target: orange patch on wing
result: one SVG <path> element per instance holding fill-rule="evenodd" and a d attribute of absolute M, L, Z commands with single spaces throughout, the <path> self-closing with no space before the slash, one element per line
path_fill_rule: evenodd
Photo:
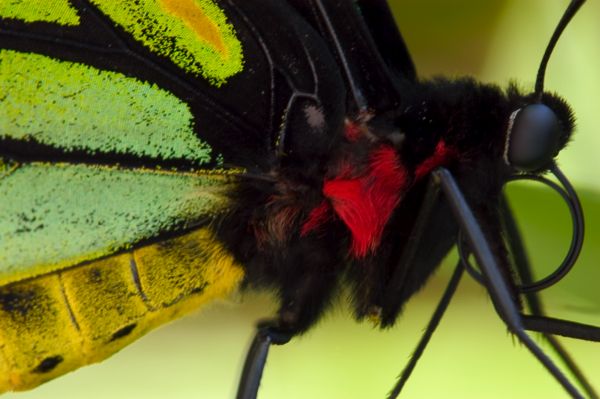
<path fill-rule="evenodd" d="M 204 12 L 202 8 L 193 0 L 159 0 L 167 12 L 179 18 L 191 28 L 204 41 L 210 44 L 223 56 L 227 57 L 227 49 L 217 26 Z"/>

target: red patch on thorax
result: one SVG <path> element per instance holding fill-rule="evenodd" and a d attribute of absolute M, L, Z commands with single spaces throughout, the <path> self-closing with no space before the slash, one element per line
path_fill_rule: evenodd
<path fill-rule="evenodd" d="M 409 179 L 405 169 L 401 164 L 395 150 L 389 146 L 383 145 L 371 153 L 368 169 L 365 174 L 358 177 L 351 177 L 343 176 L 325 180 L 323 188 L 323 194 L 330 202 L 333 209 L 339 218 L 346 224 L 352 235 L 352 244 L 351 253 L 357 257 L 363 257 L 376 248 L 380 242 L 384 227 L 408 185 Z M 305 225 L 309 223 L 310 218 Z"/>
<path fill-rule="evenodd" d="M 327 201 L 323 202 L 311 211 L 301 228 L 301 236 L 306 235 L 322 226 L 332 215 L 331 210 L 341 219 L 351 232 L 352 238 L 351 255 L 360 258 L 375 250 L 380 243 L 385 226 L 394 210 L 413 181 L 421 179 L 437 167 L 449 164 L 457 155 L 456 149 L 446 145 L 445 141 L 439 141 L 433 154 L 422 162 L 415 171 L 414 180 L 410 177 L 393 147 L 386 145 L 382 145 L 371 153 L 367 170 L 359 176 L 352 175 L 353 167 L 347 162 L 342 163 L 335 178 L 324 180 L 323 193 Z M 355 125 L 348 123 L 346 127 L 346 139 L 357 138 L 354 134 L 361 134 L 360 129 Z"/>
<path fill-rule="evenodd" d="M 331 208 L 329 204 L 324 200 L 321 204 L 314 208 L 312 210 L 309 214 L 307 219 L 304 223 L 301 228 L 301 236 L 304 236 L 313 231 L 317 229 L 324 224 L 331 217 L 330 212 Z"/>
<path fill-rule="evenodd" d="M 436 168 L 440 166 L 448 164 L 453 159 L 457 156 L 457 152 L 454 148 L 450 147 L 441 139 L 437 144 L 434 153 L 426 159 L 416 168 L 415 175 L 415 179 L 419 180 L 423 177 L 428 174 Z"/>

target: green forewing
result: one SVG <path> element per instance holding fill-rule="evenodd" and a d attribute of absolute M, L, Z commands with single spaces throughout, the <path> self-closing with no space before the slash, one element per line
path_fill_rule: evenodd
<path fill-rule="evenodd" d="M 62 25 L 78 25 L 80 21 L 76 10 L 70 5 L 68 0 L 44 0 L 43 6 L 40 6 L 40 0 L 2 0 L 0 3 L 0 17 L 5 18 L 21 20 L 25 22 L 50 22 Z"/>
<path fill-rule="evenodd" d="M 184 70 L 198 76 L 202 76 L 216 86 L 220 86 L 228 78 L 242 70 L 243 62 L 241 44 L 235 34 L 233 27 L 228 23 L 222 10 L 209 0 L 146 0 L 123 2 L 111 0 L 90 0 L 103 12 L 140 42 L 159 55 L 167 56 L 178 66 Z"/>
<path fill-rule="evenodd" d="M 160 64 L 166 58 L 188 75 L 200 77 L 216 90 L 243 68 L 242 45 L 223 10 L 210 0 L 145 0 L 121 2 L 102 0 L 90 0 L 90 7 L 76 7 L 67 0 L 36 1 L 14 0 L 7 2 L 0 0 L 0 17 L 19 32 L 30 24 L 33 34 L 25 43 L 34 44 L 33 48 L 19 48 L 20 40 L 10 41 L 0 52 L 0 230 L 0 285 L 61 269 L 106 256 L 149 240 L 156 241 L 200 223 L 225 207 L 229 178 L 221 171 L 192 171 L 198 167 L 212 167 L 219 156 L 198 134 L 215 125 L 203 126 L 203 118 L 185 101 L 198 101 L 193 95 L 177 92 L 179 81 L 166 73 L 158 83 L 119 66 L 122 59 L 129 65 L 138 59 L 132 55 L 151 53 L 143 67 Z M 86 65 L 83 60 L 94 55 L 113 62 Z M 112 21 L 107 31 L 101 23 L 100 13 Z M 129 47 L 114 37 L 124 37 L 137 43 Z M 99 37 L 88 44 L 84 36 L 90 33 Z M 185 165 L 183 169 L 171 170 L 169 165 Z M 105 45 L 107 52 L 93 53 Z M 75 52 L 86 56 L 71 58 Z"/>
<path fill-rule="evenodd" d="M 143 82 L 114 72 L 98 70 L 83 64 L 56 60 L 46 56 L 0 49 L 0 93 L 6 93 L 0 96 L 0 137 L 31 141 L 59 148 L 64 151 L 83 150 L 94 153 L 115 153 L 164 159 L 183 158 L 199 165 L 211 161 L 211 148 L 198 139 L 193 130 L 193 117 L 187 105 L 176 97 L 152 84 Z"/>
<path fill-rule="evenodd" d="M 148 238 L 156 237 L 157 233 L 182 228 L 195 222 L 198 218 L 213 214 L 226 206 L 224 192 L 227 185 L 227 177 L 215 174 L 188 174 L 135 169 L 67 164 L 34 163 L 19 165 L 3 163 L 0 176 L 0 284 L 51 271 L 109 254 Z"/>

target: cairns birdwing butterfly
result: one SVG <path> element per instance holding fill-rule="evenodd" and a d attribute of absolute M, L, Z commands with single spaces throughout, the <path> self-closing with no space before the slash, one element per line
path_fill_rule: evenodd
<path fill-rule="evenodd" d="M 546 316 L 535 293 L 561 279 L 575 263 L 583 238 L 583 216 L 577 195 L 553 160 L 571 137 L 574 126 L 573 112 L 563 99 L 544 90 L 545 69 L 555 43 L 583 1 L 572 1 L 551 39 L 539 69 L 535 89 L 529 94 L 512 85 L 505 89 L 468 78 L 420 79 L 385 0 L 155 0 L 119 3 L 103 0 L 53 0 L 46 6 L 23 0 L 0 5 L 0 114 L 0 357 L 0 390 L 29 389 L 83 365 L 105 359 L 152 328 L 239 288 L 274 290 L 280 308 L 272 320 L 261 322 L 242 374 L 238 398 L 255 398 L 270 344 L 282 344 L 312 328 L 345 286 L 357 320 L 369 320 L 382 328 L 394 326 L 407 302 L 425 283 L 456 242 L 461 256 L 450 284 L 418 348 L 389 397 L 401 391 L 449 302 L 464 268 L 484 285 L 505 325 L 572 397 L 597 396 L 586 378 L 552 335 L 600 341 L 599 328 Z M 574 224 L 572 246 L 558 270 L 540 281 L 533 280 L 520 236 L 501 190 L 508 181 L 526 178 L 544 181 L 565 198 Z M 542 331 L 584 390 L 580 390 L 525 331 Z M 559 185 L 542 177 L 550 171 Z M 470 254 L 480 267 L 471 266 Z"/>

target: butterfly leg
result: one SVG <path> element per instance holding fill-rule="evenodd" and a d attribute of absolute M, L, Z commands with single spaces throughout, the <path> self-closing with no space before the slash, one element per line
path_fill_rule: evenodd
<path fill-rule="evenodd" d="M 258 324 L 256 334 L 248 351 L 239 384 L 236 399 L 256 399 L 268 353 L 271 344 L 282 345 L 288 342 L 292 338 L 293 334 L 284 332 L 275 327 L 274 321 L 266 321 Z"/>
<path fill-rule="evenodd" d="M 430 179 L 420 205 L 418 214 L 414 224 L 410 231 L 408 244 L 403 250 L 391 279 L 385 290 L 384 310 L 382 314 L 382 322 L 393 319 L 393 315 L 397 313 L 400 305 L 411 295 L 410 288 L 421 284 L 415 284 L 416 280 L 425 281 L 419 277 L 419 273 L 431 274 L 432 270 L 424 266 L 430 264 L 435 266 L 439 264 L 439 259 L 434 256 L 433 261 L 423 256 L 423 243 L 440 242 L 439 236 L 450 238 L 446 244 L 441 244 L 439 252 L 442 257 L 446 255 L 456 236 L 456 227 L 446 203 L 441 200 L 439 184 Z M 394 386 L 388 395 L 388 399 L 394 399 L 401 393 L 439 324 L 457 288 L 465 268 L 459 262 L 422 336 Z M 433 230 L 437 231 L 437 239 L 433 240 L 427 235 Z M 431 245 L 427 245 L 425 252 L 430 255 L 432 251 Z M 419 265 L 419 267 L 410 267 L 414 265 Z"/>
<path fill-rule="evenodd" d="M 396 384 L 388 396 L 388 399 L 395 399 L 400 393 L 413 371 L 417 363 L 427 346 L 431 338 L 443 316 L 457 288 L 465 269 L 459 259 L 459 261 L 443 295 L 438 304 L 418 344 L 413 352 L 409 361 L 400 375 Z"/>
<path fill-rule="evenodd" d="M 523 242 L 519 229 L 507 199 L 504 195 L 501 202 L 501 215 L 510 251 L 514 259 L 516 270 L 522 282 L 527 285 L 533 283 L 533 278 L 531 266 Z M 543 332 L 543 336 L 555 352 L 589 396 L 591 398 L 597 399 L 598 395 L 586 377 L 567 351 L 553 335 Z M 526 303 L 532 315 L 544 318 L 545 314 L 541 301 L 536 291 L 524 293 Z"/>
<path fill-rule="evenodd" d="M 439 183 L 449 203 L 455 217 L 484 274 L 487 288 L 499 314 L 508 327 L 564 388 L 573 398 L 584 398 L 578 389 L 572 384 L 555 364 L 527 334 L 525 330 L 524 317 L 520 314 L 519 309 L 504 278 L 490 247 L 472 211 L 454 178 L 449 171 L 442 167 L 433 172 L 434 177 Z"/>
<path fill-rule="evenodd" d="M 286 280 L 281 282 L 280 302 L 281 306 L 276 319 L 260 322 L 257 327 L 257 331 L 247 355 L 238 388 L 237 399 L 256 399 L 270 345 L 282 345 L 287 343 L 295 336 L 307 330 L 319 317 L 329 302 L 330 297 L 336 283 L 337 274 L 331 258 L 330 249 L 317 242 L 306 239 L 290 250 L 294 255 L 284 261 L 288 272 L 282 277 Z M 305 258 L 310 255 L 310 259 Z"/>

